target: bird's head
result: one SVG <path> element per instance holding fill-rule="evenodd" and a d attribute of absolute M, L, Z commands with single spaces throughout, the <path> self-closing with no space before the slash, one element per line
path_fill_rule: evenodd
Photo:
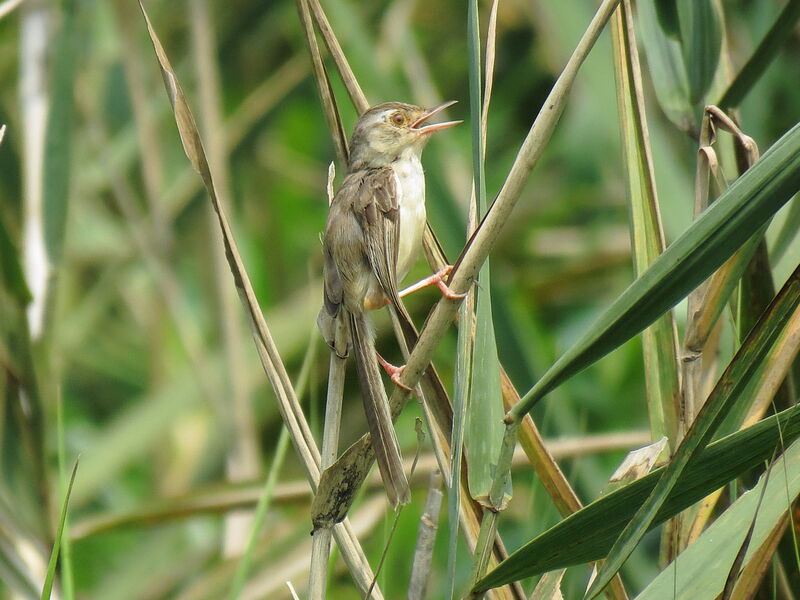
<path fill-rule="evenodd" d="M 419 156 L 431 133 L 460 124 L 463 121 L 453 121 L 431 124 L 425 124 L 431 117 L 457 102 L 449 101 L 428 109 L 404 103 L 393 102 L 376 105 L 365 112 L 358 120 L 351 139 L 350 148 L 350 170 L 384 166 L 404 156 L 411 154 Z"/>

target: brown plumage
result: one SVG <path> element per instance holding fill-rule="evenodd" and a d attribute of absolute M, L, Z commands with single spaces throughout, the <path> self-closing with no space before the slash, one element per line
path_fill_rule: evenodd
<path fill-rule="evenodd" d="M 324 339 L 341 358 L 354 351 L 364 407 L 376 457 L 388 496 L 393 505 L 408 502 L 410 494 L 375 351 L 374 337 L 364 309 L 383 306 L 387 300 L 392 310 L 404 313 L 404 308 L 398 296 L 398 280 L 403 278 L 419 253 L 425 221 L 424 194 L 424 176 L 419 158 L 430 133 L 459 123 L 422 124 L 450 102 L 428 110 L 402 103 L 386 103 L 370 108 L 358 121 L 351 140 L 348 174 L 332 202 L 323 240 L 325 258 L 324 275 L 324 303 L 317 320 Z"/>

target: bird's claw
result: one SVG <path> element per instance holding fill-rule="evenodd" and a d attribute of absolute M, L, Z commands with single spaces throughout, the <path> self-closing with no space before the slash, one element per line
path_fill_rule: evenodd
<path fill-rule="evenodd" d="M 443 280 L 450 274 L 453 268 L 453 265 L 447 265 L 432 275 L 411 286 L 400 292 L 401 297 L 428 286 L 435 285 L 440 291 L 445 298 L 452 300 L 459 300 L 463 299 L 468 295 L 465 293 L 456 293 L 451 290 Z"/>
<path fill-rule="evenodd" d="M 380 364 L 395 385 L 408 392 L 413 392 L 418 396 L 420 395 L 417 389 L 414 389 L 406 385 L 400 381 L 403 372 L 405 368 L 405 364 L 399 367 L 391 364 L 378 354 L 377 356 L 379 364 Z"/>

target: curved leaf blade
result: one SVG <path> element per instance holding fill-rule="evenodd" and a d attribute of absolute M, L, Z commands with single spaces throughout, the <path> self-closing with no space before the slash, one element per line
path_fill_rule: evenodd
<path fill-rule="evenodd" d="M 645 501 L 665 471 L 664 466 L 637 481 L 611 492 L 566 518 L 519 549 L 476 584 L 475 590 L 484 590 L 545 572 L 602 559 L 637 508 Z M 800 437 L 800 407 L 794 407 L 709 445 L 686 470 L 651 523 L 651 527 L 655 527 L 742 473 L 760 464 L 771 456 L 775 447 L 781 439 L 777 428 L 781 428 L 785 445 Z"/>
<path fill-rule="evenodd" d="M 652 493 L 625 528 L 610 550 L 606 561 L 587 593 L 586 598 L 595 598 L 611 580 L 647 531 L 685 469 L 708 442 L 727 414 L 737 406 L 741 398 L 748 399 L 746 392 L 751 380 L 763 366 L 771 370 L 780 380 L 784 377 L 800 345 L 800 339 L 794 334 L 800 325 L 800 267 L 798 267 L 754 327 L 717 383 L 682 441 Z M 783 345 L 786 361 L 770 361 L 771 352 L 787 338 L 791 339 L 790 343 Z"/>
<path fill-rule="evenodd" d="M 629 340 L 664 314 L 711 274 L 778 211 L 800 187 L 800 123 L 778 139 L 755 165 L 740 177 L 637 279 L 630 285 L 595 323 L 543 376 L 511 411 L 518 418 L 530 411 L 537 402 L 563 382 Z"/>
<path fill-rule="evenodd" d="M 635 600 L 654 600 L 667 597 L 677 600 L 713 600 L 723 592 L 730 567 L 748 529 L 746 525 L 757 514 L 749 549 L 744 558 L 745 565 L 750 561 L 786 512 L 789 502 L 800 494 L 800 442 L 795 441 L 771 467 L 772 471 L 768 479 L 763 475 L 757 485 L 743 495 L 728 509 L 687 549 L 649 584 Z M 763 501 L 759 504 L 759 497 L 765 484 Z"/>

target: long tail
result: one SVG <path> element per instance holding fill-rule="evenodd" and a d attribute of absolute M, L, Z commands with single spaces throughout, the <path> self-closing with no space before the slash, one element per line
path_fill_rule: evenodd
<path fill-rule="evenodd" d="M 365 315 L 362 311 L 357 314 L 349 313 L 353 346 L 365 412 L 380 473 L 390 501 L 394 507 L 409 502 L 410 498 L 409 484 L 404 472 L 399 446 L 393 424 L 387 398 L 376 359 L 373 336 Z"/>

